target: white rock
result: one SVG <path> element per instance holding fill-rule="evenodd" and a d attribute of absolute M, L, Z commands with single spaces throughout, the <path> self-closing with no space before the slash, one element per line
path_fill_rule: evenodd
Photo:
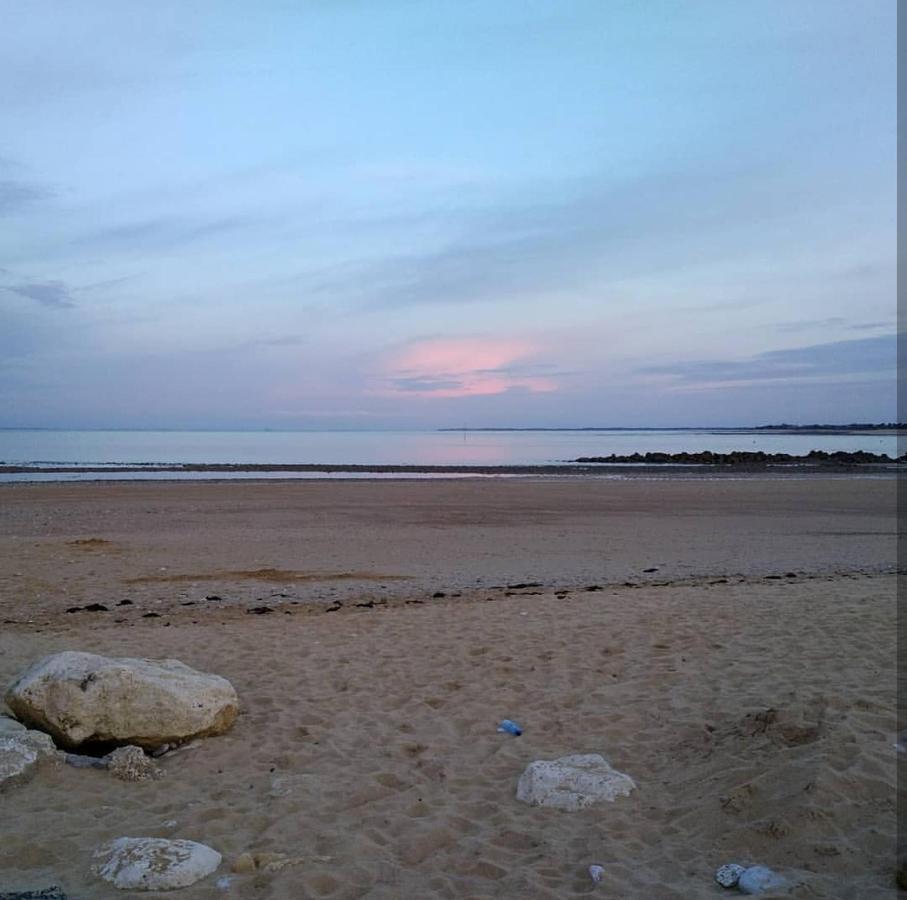
<path fill-rule="evenodd" d="M 772 870 L 764 866 L 753 866 L 746 869 L 740 876 L 737 886 L 742 894 L 752 895 L 784 889 L 787 885 L 786 880 Z"/>
<path fill-rule="evenodd" d="M 566 811 L 575 811 L 602 801 L 613 801 L 618 797 L 627 795 L 637 786 L 629 776 L 613 769 L 603 757 L 597 754 L 567 756 L 553 761 L 538 760 L 529 764 L 519 780 L 517 788 L 517 799 L 532 805 L 552 807 Z"/>
<path fill-rule="evenodd" d="M 238 698 L 230 682 L 218 676 L 199 672 L 176 660 L 155 660 L 105 657 L 87 653 L 68 651 L 44 658 L 22 674 L 6 693 L 6 702 L 15 715 L 25 723 L 50 733 L 61 746 L 72 749 L 91 741 L 133 744 L 147 748 L 221 733 L 231 726 L 238 711 Z"/>
<path fill-rule="evenodd" d="M 604 867 L 597 864 L 589 865 L 588 871 L 593 884 L 597 884 L 601 883 L 604 877 L 605 871 Z"/>
<path fill-rule="evenodd" d="M 206 845 L 186 840 L 170 840 L 158 838 L 139 838 L 121 837 L 95 850 L 94 858 L 101 860 L 92 867 L 95 874 L 122 890 L 143 891 L 163 891 L 186 887 L 213 873 L 221 863 L 221 854 Z"/>
<path fill-rule="evenodd" d="M 723 887 L 728 888 L 736 886 L 740 878 L 741 874 L 745 871 L 745 867 L 734 863 L 730 863 L 721 866 L 715 871 L 715 878 L 716 882 Z"/>
<path fill-rule="evenodd" d="M 50 737 L 42 732 L 23 729 L 6 733 L 0 732 L 0 787 L 25 775 L 43 759 L 55 759 L 61 756 Z"/>

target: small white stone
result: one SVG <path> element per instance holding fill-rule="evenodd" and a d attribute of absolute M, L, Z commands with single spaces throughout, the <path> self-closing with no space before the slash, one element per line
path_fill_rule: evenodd
<path fill-rule="evenodd" d="M 605 871 L 604 867 L 597 864 L 589 865 L 589 874 L 591 879 L 594 884 L 599 884 L 603 879 Z"/>
<path fill-rule="evenodd" d="M 745 867 L 735 863 L 731 863 L 720 866 L 715 873 L 715 879 L 717 883 L 723 887 L 728 888 L 736 886 L 740 878 L 741 874 L 745 871 Z"/>
<path fill-rule="evenodd" d="M 748 895 L 753 895 L 783 889 L 787 883 L 785 879 L 767 867 L 758 865 L 747 868 L 740 876 L 737 886 L 741 893 Z"/>
<path fill-rule="evenodd" d="M 94 865 L 93 870 L 97 875 L 122 890 L 141 891 L 167 891 L 188 886 L 209 875 L 217 869 L 222 859 L 220 854 L 208 846 L 188 840 L 170 840 L 159 838 L 136 838 L 124 837 L 112 841 L 95 851 L 94 858 L 103 860 Z"/>

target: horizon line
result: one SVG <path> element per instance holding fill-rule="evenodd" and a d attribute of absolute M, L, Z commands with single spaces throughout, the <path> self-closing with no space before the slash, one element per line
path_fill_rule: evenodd
<path fill-rule="evenodd" d="M 907 423 L 891 422 L 848 422 L 844 423 L 785 423 L 726 425 L 662 425 L 616 426 L 589 425 L 583 426 L 444 426 L 364 428 L 358 427 L 281 428 L 262 426 L 198 426 L 194 427 L 176 426 L 147 427 L 125 426 L 58 426 L 0 425 L 0 432 L 21 431 L 64 432 L 123 432 L 144 433 L 161 432 L 184 433 L 200 432 L 283 433 L 318 433 L 331 432 L 354 433 L 381 432 L 409 432 L 413 431 L 443 433 L 484 432 L 577 432 L 600 431 L 733 431 L 798 430 L 907 430 Z"/>

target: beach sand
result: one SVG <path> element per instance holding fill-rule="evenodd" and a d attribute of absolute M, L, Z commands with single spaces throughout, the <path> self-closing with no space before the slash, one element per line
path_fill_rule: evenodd
<path fill-rule="evenodd" d="M 100 843 L 123 835 L 181 837 L 208 843 L 225 856 L 217 876 L 172 895 L 189 898 L 326 898 L 539 897 L 703 898 L 724 896 L 712 873 L 723 862 L 763 863 L 789 877 L 795 898 L 894 898 L 896 826 L 895 487 L 893 479 L 815 478 L 611 481 L 590 479 L 441 482 L 18 485 L 0 488 L 0 685 L 44 654 L 70 648 L 123 656 L 173 657 L 233 681 L 243 709 L 231 732 L 162 758 L 163 780 L 126 784 L 101 771 L 47 767 L 0 796 L 0 891 L 60 884 L 76 899 L 124 896 L 90 875 L 91 853 Z M 528 762 L 576 753 L 600 753 L 639 785 L 631 796 L 572 814 L 530 807 L 515 800 L 516 781 Z M 289 863 L 278 871 L 237 874 L 222 888 L 214 884 L 243 852 L 286 854 Z M 508 716 L 525 727 L 523 737 L 495 733 L 496 722 Z M 604 882 L 594 888 L 586 870 L 594 862 L 606 867 Z M 101 602 L 108 612 L 65 611 Z"/>

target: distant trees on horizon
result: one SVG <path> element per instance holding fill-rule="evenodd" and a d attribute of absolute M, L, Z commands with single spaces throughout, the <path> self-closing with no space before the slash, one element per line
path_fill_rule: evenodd
<path fill-rule="evenodd" d="M 756 426 L 754 430 L 879 430 L 907 430 L 907 423 L 863 423 L 795 425 L 786 423 Z"/>

